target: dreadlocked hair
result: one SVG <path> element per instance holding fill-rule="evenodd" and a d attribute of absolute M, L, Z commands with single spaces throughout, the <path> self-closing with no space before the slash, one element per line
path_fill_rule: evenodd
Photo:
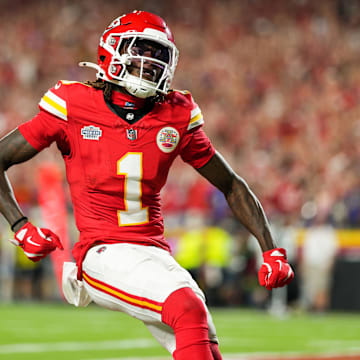
<path fill-rule="evenodd" d="M 112 91 L 114 90 L 114 85 L 112 83 L 98 79 L 95 81 L 88 81 L 84 84 L 89 85 L 98 90 L 102 90 L 103 91 L 105 100 L 111 102 Z"/>
<path fill-rule="evenodd" d="M 97 81 L 86 81 L 85 84 L 91 86 L 96 89 L 98 90 L 102 90 L 104 94 L 104 97 L 106 101 L 111 102 L 112 93 L 115 89 L 117 85 L 111 83 L 107 81 L 104 81 L 100 79 L 95 80 Z M 165 95 L 161 94 L 156 94 L 156 95 L 150 98 L 148 98 L 148 100 L 154 103 L 158 102 L 159 103 L 163 102 L 165 99 Z"/>

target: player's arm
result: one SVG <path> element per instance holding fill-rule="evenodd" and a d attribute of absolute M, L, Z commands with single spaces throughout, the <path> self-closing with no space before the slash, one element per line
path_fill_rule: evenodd
<path fill-rule="evenodd" d="M 259 201 L 250 189 L 245 180 L 236 174 L 220 154 L 216 152 L 207 164 L 197 171 L 203 176 L 221 191 L 222 191 L 229 205 L 237 219 L 257 238 L 262 251 L 268 251 L 276 247 L 270 231 L 268 222 L 262 207 Z"/>
<path fill-rule="evenodd" d="M 260 202 L 250 189 L 244 179 L 237 175 L 218 152 L 202 167 L 197 171 L 203 176 L 223 193 L 236 218 L 256 237 L 263 252 L 264 262 L 259 272 L 259 278 L 260 284 L 270 289 L 274 287 L 282 286 L 290 282 L 294 276 L 293 271 L 286 261 L 286 250 L 277 248 L 271 234 L 269 224 Z"/>
<path fill-rule="evenodd" d="M 10 225 L 15 224 L 20 219 L 24 217 L 24 215 L 16 201 L 10 184 L 7 177 L 6 172 L 12 165 L 24 162 L 30 159 L 38 153 L 38 151 L 32 147 L 22 135 L 18 129 L 16 129 L 0 140 L 0 195 L 1 199 L 0 206 L 0 211 L 4 216 Z M 15 232 L 25 224 L 26 218 L 16 224 L 13 229 Z"/>
<path fill-rule="evenodd" d="M 14 239 L 9 240 L 14 244 L 22 247 L 26 255 L 33 261 L 37 261 L 44 257 L 50 252 L 54 250 L 58 247 L 62 249 L 60 239 L 48 229 L 40 229 L 32 225 L 24 215 L 17 202 L 14 196 L 13 191 L 7 177 L 6 172 L 12 165 L 24 162 L 35 156 L 39 152 L 33 148 L 23 136 L 17 128 L 0 140 L 0 212 L 6 218 L 15 234 Z"/>

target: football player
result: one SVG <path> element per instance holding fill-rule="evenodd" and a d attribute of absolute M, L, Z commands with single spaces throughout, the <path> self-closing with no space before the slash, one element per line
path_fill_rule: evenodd
<path fill-rule="evenodd" d="M 143 11 L 136 11 L 116 18 L 100 37 L 97 64 L 84 62 L 79 65 L 96 68 L 96 81 L 84 83 L 69 81 L 60 81 L 44 94 L 39 104 L 40 111 L 33 119 L 21 125 L 0 141 L 0 210 L 7 220 L 15 234 L 11 242 L 21 247 L 30 260 L 38 261 L 62 245 L 58 236 L 48 229 L 40 229 L 31 223 L 16 203 L 5 173 L 10 166 L 28 160 L 55 141 L 65 162 L 67 179 L 70 187 L 76 222 L 81 236 L 72 249 L 76 264 L 64 263 L 63 290 L 68 301 L 78 306 L 87 305 L 90 300 L 108 309 L 124 312 L 144 322 L 156 339 L 177 359 L 221 359 L 215 328 L 205 303 L 204 294 L 188 273 L 172 257 L 164 233 L 160 204 L 160 191 L 166 181 L 169 169 L 177 156 L 193 167 L 212 184 L 222 191 L 236 218 L 256 237 L 263 252 L 264 262 L 259 271 L 259 283 L 269 289 L 284 286 L 292 280 L 294 274 L 286 258 L 286 250 L 276 247 L 261 205 L 244 180 L 238 176 L 214 148 L 202 128 L 204 122 L 201 111 L 189 92 L 169 90 L 178 59 L 178 53 L 171 30 L 159 16 Z"/>

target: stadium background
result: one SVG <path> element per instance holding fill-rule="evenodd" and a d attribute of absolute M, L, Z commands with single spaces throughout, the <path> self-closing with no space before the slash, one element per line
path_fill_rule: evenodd
<path fill-rule="evenodd" d="M 78 62 L 84 60 L 95 62 L 99 36 L 114 17 L 135 9 L 151 11 L 165 18 L 173 32 L 180 52 L 179 64 L 175 74 L 174 88 L 190 90 L 203 112 L 206 132 L 217 148 L 239 174 L 245 178 L 264 206 L 280 245 L 287 247 L 290 260 L 296 270 L 296 279 L 286 291 L 275 291 L 271 294 L 257 286 L 256 272 L 259 253 L 254 241 L 243 228 L 234 222 L 221 194 L 201 179 L 195 171 L 180 161 L 176 162 L 163 193 L 164 214 L 167 235 L 177 259 L 191 271 L 207 294 L 210 306 L 269 310 L 271 314 L 283 317 L 287 314 L 322 314 L 340 310 L 358 312 L 360 308 L 360 286 L 354 275 L 360 273 L 360 124 L 359 116 L 360 78 L 360 3 L 356 0 L 333 0 L 321 1 L 299 0 L 262 0 L 136 1 L 80 0 L 76 1 L 0 0 L 0 131 L 3 135 L 36 114 L 38 102 L 45 91 L 60 79 L 81 81 L 94 79 L 94 71 L 77 67 Z M 62 302 L 50 258 L 36 265 L 29 262 L 6 241 L 10 234 L 7 224 L 1 218 L 0 302 L 5 303 Z M 65 229 L 71 243 L 76 241 L 77 233 L 74 227 L 68 189 L 65 183 L 62 160 L 53 146 L 29 162 L 15 167 L 8 171 L 17 198 L 25 212 L 39 225 L 46 225 L 47 219 L 38 201 L 50 194 L 44 188 L 57 181 L 63 191 L 67 225 Z M 311 272 L 303 270 L 307 260 L 312 261 Z M 14 307 L 4 305 L 6 311 L 16 311 Z"/>

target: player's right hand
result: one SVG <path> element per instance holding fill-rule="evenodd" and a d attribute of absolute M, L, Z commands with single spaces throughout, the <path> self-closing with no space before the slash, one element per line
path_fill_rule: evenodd
<path fill-rule="evenodd" d="M 40 228 L 36 227 L 29 222 L 24 225 L 15 233 L 14 238 L 9 240 L 12 243 L 17 246 L 20 246 L 23 250 L 25 255 L 32 261 L 36 262 L 47 256 L 51 252 L 58 248 L 63 250 L 63 246 L 61 242 L 59 237 L 49 229 Z"/>
<path fill-rule="evenodd" d="M 263 257 L 264 261 L 258 273 L 259 284 L 269 290 L 275 288 L 284 286 L 288 284 L 292 281 L 294 277 L 294 273 L 290 265 L 288 264 L 286 254 L 286 250 L 282 248 L 276 248 L 263 253 Z"/>

